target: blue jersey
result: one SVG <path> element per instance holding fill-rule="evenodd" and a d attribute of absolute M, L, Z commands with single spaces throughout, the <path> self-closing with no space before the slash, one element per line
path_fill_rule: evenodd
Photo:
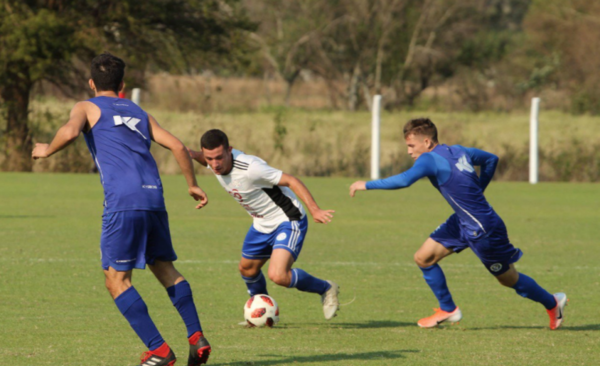
<path fill-rule="evenodd" d="M 498 158 L 494 155 L 475 148 L 466 148 L 459 145 L 450 146 L 444 145 L 438 145 L 431 152 L 423 154 L 418 158 L 412 168 L 401 174 L 384 179 L 367 182 L 366 189 L 396 189 L 408 187 L 420 178 L 428 177 L 431 182 L 440 192 L 453 209 L 458 217 L 461 226 L 477 237 L 483 236 L 490 232 L 503 221 L 500 218 L 489 204 L 484 196 L 483 192 L 491 180 L 497 166 Z M 473 166 L 481 166 L 481 173 L 478 177 Z"/>
<path fill-rule="evenodd" d="M 132 210 L 165 211 L 162 185 L 156 163 L 150 152 L 151 140 L 149 122 L 147 113 L 134 103 L 126 99 L 107 97 L 97 97 L 89 100 L 100 108 L 101 114 L 100 118 L 90 131 L 84 133 L 86 143 L 98 169 L 105 196 L 105 213 Z"/>

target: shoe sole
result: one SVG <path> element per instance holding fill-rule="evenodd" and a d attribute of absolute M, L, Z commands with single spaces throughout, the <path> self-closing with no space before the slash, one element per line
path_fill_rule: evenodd
<path fill-rule="evenodd" d="M 448 322 L 452 325 L 458 325 L 459 323 L 462 319 L 462 312 L 458 312 L 460 313 L 452 315 L 447 318 L 447 319 L 440 321 L 435 324 L 430 326 L 426 326 L 422 325 L 418 322 L 418 326 L 422 328 L 433 328 L 438 327 L 443 323 Z"/>
<path fill-rule="evenodd" d="M 338 303 L 337 307 L 332 316 L 328 317 L 326 315 L 325 318 L 326 320 L 330 320 L 337 316 L 337 312 L 338 312 L 340 308 L 339 305 L 339 300 L 338 298 Z M 339 296 L 340 290 L 340 286 L 336 284 L 337 287 L 336 292 L 336 298 L 340 297 Z M 332 284 L 333 286 L 333 283 L 329 283 Z"/>

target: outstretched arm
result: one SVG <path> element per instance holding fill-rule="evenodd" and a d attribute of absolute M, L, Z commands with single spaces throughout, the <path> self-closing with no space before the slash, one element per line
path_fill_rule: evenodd
<path fill-rule="evenodd" d="M 434 159 L 430 156 L 425 154 L 418 158 L 413 166 L 408 170 L 400 174 L 383 179 L 366 182 L 364 181 L 358 181 L 352 184 L 350 188 L 350 196 L 354 198 L 356 191 L 364 190 L 383 189 L 388 190 L 404 188 L 408 187 L 421 178 L 428 176 L 435 176 L 437 171 Z"/>
<path fill-rule="evenodd" d="M 193 164 L 190 157 L 188 150 L 183 143 L 169 132 L 161 127 L 151 115 L 148 115 L 150 126 L 150 131 L 152 136 L 152 140 L 167 149 L 171 150 L 180 167 L 189 187 L 188 192 L 195 200 L 201 202 L 195 207 L 198 209 L 202 208 L 208 203 L 208 199 L 204 191 L 198 186 L 193 168 Z"/>
<path fill-rule="evenodd" d="M 69 121 L 58 130 L 54 138 L 50 144 L 36 143 L 34 150 L 32 152 L 32 158 L 35 159 L 46 158 L 63 149 L 75 140 L 80 134 L 87 122 L 87 114 L 85 108 L 84 102 L 80 102 L 75 105 L 71 111 Z"/>
<path fill-rule="evenodd" d="M 497 156 L 491 153 L 475 148 L 466 148 L 465 146 L 465 150 L 469 156 L 473 164 L 481 167 L 480 176 L 479 175 L 480 186 L 484 191 L 489 184 L 493 177 L 499 160 Z"/>
<path fill-rule="evenodd" d="M 282 174 L 278 186 L 283 186 L 288 187 L 304 202 L 316 223 L 329 223 L 333 217 L 334 210 L 322 210 L 317 204 L 309 190 L 303 183 L 303 182 L 293 176 L 283 173 Z"/>

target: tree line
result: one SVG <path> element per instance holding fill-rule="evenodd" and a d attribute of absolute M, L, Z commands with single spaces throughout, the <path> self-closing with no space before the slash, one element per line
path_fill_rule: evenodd
<path fill-rule="evenodd" d="M 296 83 L 303 78 L 319 78 L 324 81 L 333 108 L 349 110 L 369 109 L 373 94 L 382 94 L 386 109 L 417 108 L 427 90 L 435 89 L 438 98 L 468 110 L 510 110 L 523 107 L 530 96 L 541 95 L 551 106 L 575 113 L 600 113 L 600 91 L 597 87 L 600 59 L 600 2 L 584 0 L 216 0 L 0 0 L 0 107 L 5 125 L 1 138 L 5 156 L 3 170 L 30 170 L 31 133 L 28 122 L 29 104 L 35 86 L 42 82 L 50 83 L 63 94 L 74 96 L 85 88 L 90 58 L 103 51 L 109 51 L 125 59 L 128 65 L 126 84 L 143 86 L 146 74 L 162 71 L 177 74 L 198 74 L 208 71 L 219 76 L 246 76 L 284 80 L 286 84 L 285 103 L 289 104 Z"/>

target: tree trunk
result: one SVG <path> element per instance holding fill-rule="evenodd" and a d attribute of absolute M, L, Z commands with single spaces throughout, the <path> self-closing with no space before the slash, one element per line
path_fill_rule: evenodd
<path fill-rule="evenodd" d="M 299 69 L 295 71 L 288 77 L 286 79 L 285 77 L 286 83 L 285 106 L 288 107 L 290 106 L 291 91 L 294 84 L 296 80 L 300 73 Z"/>
<path fill-rule="evenodd" d="M 358 89 L 360 78 L 360 62 L 357 62 L 355 65 L 348 90 L 348 110 L 355 111 L 357 106 L 358 100 Z"/>
<path fill-rule="evenodd" d="M 8 66 L 9 70 L 12 69 L 10 80 L 0 91 L 0 95 L 4 102 L 4 106 L 6 110 L 6 132 L 5 130 L 6 143 L 5 150 L 6 158 L 2 166 L 3 170 L 12 171 L 31 171 L 33 162 L 31 158 L 32 144 L 28 126 L 28 118 L 29 98 L 32 84 L 28 78 L 29 70 L 27 66 L 13 64 Z"/>

